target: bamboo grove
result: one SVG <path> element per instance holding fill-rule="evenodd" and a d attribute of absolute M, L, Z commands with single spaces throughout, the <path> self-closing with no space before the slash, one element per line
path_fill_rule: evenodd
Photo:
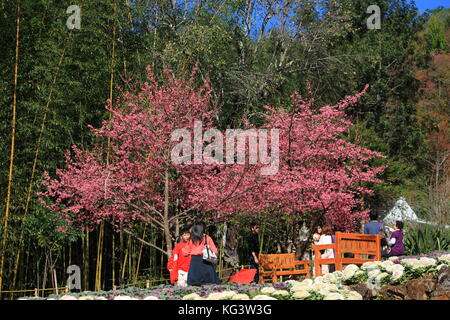
<path fill-rule="evenodd" d="M 43 172 L 63 167 L 65 152 L 73 145 L 87 147 L 99 142 L 108 145 L 110 140 L 96 141 L 87 126 L 100 127 L 103 120 L 110 117 L 104 105 L 116 98 L 116 88 L 132 89 L 136 81 L 145 81 L 145 67 L 149 64 L 158 75 L 166 66 L 179 76 L 184 76 L 197 65 L 199 83 L 209 76 L 212 84 L 212 103 L 220 108 L 219 127 L 227 128 L 239 125 L 244 114 L 255 124 L 261 123 L 258 113 L 266 103 L 276 107 L 289 104 L 291 91 L 308 92 L 307 83 L 313 88 L 314 98 L 324 104 L 333 103 L 369 83 L 370 89 L 358 105 L 349 111 L 355 123 L 348 137 L 351 141 L 386 155 L 377 165 L 390 164 L 382 178 L 386 183 L 375 187 L 375 193 L 365 199 L 368 208 L 381 211 L 400 196 L 406 196 L 421 215 L 448 221 L 449 147 L 448 138 L 449 102 L 449 9 L 420 14 L 414 6 L 403 0 L 298 0 L 290 1 L 262 0 L 137 0 L 33 0 L 0 0 L 0 160 L 0 196 L 1 222 L 0 291 L 65 286 L 67 266 L 74 264 L 87 271 L 82 273 L 82 290 L 104 290 L 142 281 L 167 279 L 166 256 L 148 244 L 163 247 L 164 238 L 161 232 L 142 225 L 134 231 L 146 244 L 127 232 L 115 232 L 109 223 L 103 223 L 94 230 L 81 229 L 76 232 L 59 232 L 54 222 L 56 216 L 41 205 L 36 194 L 40 190 Z M 212 227 L 210 232 L 219 243 L 221 252 L 220 270 L 246 263 L 246 249 L 243 237 L 248 230 L 248 221 L 243 218 Z M 261 217 L 263 228 L 261 239 L 264 252 L 277 251 L 277 246 L 285 247 L 302 224 L 310 221 L 284 221 L 275 228 L 269 228 L 271 216 Z M 368 30 L 366 8 L 375 3 L 380 6 L 383 16 L 381 30 Z M 78 5 L 81 11 L 81 29 L 68 29 L 66 22 L 70 15 L 66 11 L 70 5 Z M 25 294 L 4 292 L 0 298 L 10 298 Z"/>

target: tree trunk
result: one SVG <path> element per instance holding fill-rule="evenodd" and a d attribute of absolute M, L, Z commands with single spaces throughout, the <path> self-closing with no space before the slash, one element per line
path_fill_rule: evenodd
<path fill-rule="evenodd" d="M 172 240 L 170 232 L 169 217 L 169 172 L 167 168 L 166 167 L 165 173 L 165 177 L 164 198 L 164 209 L 163 230 L 165 238 L 167 251 L 167 256 L 170 257 L 172 252 Z"/>

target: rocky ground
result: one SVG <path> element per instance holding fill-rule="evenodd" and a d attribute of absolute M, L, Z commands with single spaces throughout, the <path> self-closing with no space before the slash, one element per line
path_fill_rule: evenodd
<path fill-rule="evenodd" d="M 450 266 L 445 266 L 439 270 L 437 277 L 438 278 L 427 275 L 418 279 L 412 279 L 403 284 L 379 286 L 368 282 L 364 282 L 349 286 L 352 290 L 356 291 L 362 295 L 364 300 L 378 299 L 383 300 L 450 300 Z"/>

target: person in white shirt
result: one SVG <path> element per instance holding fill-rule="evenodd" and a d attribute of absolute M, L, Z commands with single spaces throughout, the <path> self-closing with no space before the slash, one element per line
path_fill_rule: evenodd
<path fill-rule="evenodd" d="M 331 244 L 333 243 L 332 238 L 333 231 L 331 227 L 332 226 L 324 225 L 322 229 L 322 233 L 319 240 L 317 244 L 320 245 Z M 334 254 L 334 250 L 332 249 L 326 249 L 322 255 L 321 256 L 322 259 L 331 259 L 335 257 Z M 325 274 L 330 272 L 330 270 L 329 265 L 322 265 L 322 274 Z"/>

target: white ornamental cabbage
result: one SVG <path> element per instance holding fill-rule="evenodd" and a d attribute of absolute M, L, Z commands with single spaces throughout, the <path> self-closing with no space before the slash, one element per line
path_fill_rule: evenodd
<path fill-rule="evenodd" d="M 126 295 L 121 295 L 114 297 L 113 301 L 114 300 L 138 300 L 136 299 Z"/>
<path fill-rule="evenodd" d="M 314 283 L 313 285 L 312 283 L 311 289 L 317 291 L 321 290 L 322 289 L 327 289 L 327 284 L 323 283 Z"/>
<path fill-rule="evenodd" d="M 333 292 L 334 293 L 329 293 L 329 294 L 325 296 L 324 300 L 344 300 L 344 296 L 343 295 L 339 293 Z"/>
<path fill-rule="evenodd" d="M 374 269 L 376 270 L 372 270 L 368 272 L 368 277 L 369 279 L 373 279 L 377 277 L 378 275 L 382 273 L 379 269 Z"/>
<path fill-rule="evenodd" d="M 290 292 L 304 291 L 309 289 L 310 287 L 307 285 L 300 283 L 296 283 L 292 285 L 289 290 L 290 290 Z"/>
<path fill-rule="evenodd" d="M 338 270 L 338 271 L 333 272 L 333 274 L 334 274 L 336 278 L 342 277 L 343 273 L 343 272 Z"/>
<path fill-rule="evenodd" d="M 192 293 L 187 295 L 186 295 L 182 297 L 182 300 L 197 300 L 195 299 L 199 298 L 201 297 L 196 293 Z"/>
<path fill-rule="evenodd" d="M 261 289 L 261 293 L 266 295 L 269 294 L 274 293 L 272 292 L 276 291 L 276 289 L 272 287 L 265 287 Z"/>
<path fill-rule="evenodd" d="M 232 297 L 231 300 L 250 300 L 249 296 L 246 294 L 240 293 L 242 294 L 237 294 Z"/>
<path fill-rule="evenodd" d="M 382 262 L 380 267 L 385 270 L 388 268 L 393 266 L 395 264 L 391 261 L 389 260 L 384 261 Z"/>
<path fill-rule="evenodd" d="M 254 297 L 253 300 L 277 300 L 276 298 L 265 295 L 258 295 Z"/>
<path fill-rule="evenodd" d="M 363 263 L 360 268 L 360 269 L 366 271 L 364 270 L 372 269 L 375 264 L 373 263 L 375 262 L 369 261 L 364 263 Z"/>
<path fill-rule="evenodd" d="M 149 295 L 150 296 L 146 296 L 145 298 L 142 299 L 145 300 L 159 300 L 159 298 L 155 296 Z"/>
<path fill-rule="evenodd" d="M 351 279 L 359 269 L 355 264 L 349 264 L 351 265 L 347 265 L 343 271 L 343 281 Z"/>
<path fill-rule="evenodd" d="M 286 297 L 290 295 L 288 291 L 284 290 L 276 290 L 271 293 L 271 296 L 279 296 Z"/>
<path fill-rule="evenodd" d="M 336 281 L 336 277 L 335 277 L 334 273 L 328 273 L 323 276 L 323 280 L 324 282 L 328 282 L 330 283 Z"/>
<path fill-rule="evenodd" d="M 387 259 L 393 262 L 397 261 L 399 258 L 398 256 L 393 256 L 391 257 L 390 257 Z"/>
<path fill-rule="evenodd" d="M 410 267 L 411 268 L 418 264 L 418 259 L 412 258 L 407 258 L 402 260 L 401 259 L 401 264 L 406 267 Z"/>
<path fill-rule="evenodd" d="M 313 282 L 316 283 L 324 283 L 324 281 L 323 276 L 319 276 L 315 278 L 314 278 Z"/>
<path fill-rule="evenodd" d="M 315 282 L 311 279 L 303 279 L 305 280 L 301 281 L 301 283 L 308 286 L 309 287 Z"/>
<path fill-rule="evenodd" d="M 361 294 L 355 291 L 351 290 L 347 293 L 346 299 L 349 300 L 363 300 L 363 298 Z"/>
<path fill-rule="evenodd" d="M 442 255 L 438 258 L 439 262 L 444 263 L 448 265 L 450 265 L 450 254 L 446 254 Z"/>
<path fill-rule="evenodd" d="M 339 290 L 337 286 L 334 284 L 326 284 L 325 290 L 326 288 L 329 291 L 337 291 Z"/>
<path fill-rule="evenodd" d="M 384 284 L 382 283 L 386 281 L 386 278 L 390 276 L 388 273 L 385 272 L 380 274 L 375 278 L 375 282 L 378 284 Z"/>
<path fill-rule="evenodd" d="M 311 295 L 310 294 L 308 291 L 304 290 L 300 291 L 297 291 L 293 293 L 292 297 L 297 300 L 302 300 L 307 298 Z"/>
<path fill-rule="evenodd" d="M 69 295 L 65 295 L 63 296 L 58 300 L 78 300 L 75 296 Z"/>
<path fill-rule="evenodd" d="M 222 294 L 223 299 L 227 300 L 230 299 L 237 294 L 237 292 L 230 290 L 228 291 L 223 291 Z"/>
<path fill-rule="evenodd" d="M 421 265 L 425 267 L 430 267 L 435 266 L 437 261 L 436 260 L 432 258 L 422 257 L 421 259 L 420 257 L 420 261 L 419 259 Z"/>
<path fill-rule="evenodd" d="M 326 288 L 322 288 L 316 291 L 316 292 L 325 297 L 329 295 L 331 292 Z"/>
<path fill-rule="evenodd" d="M 209 300 L 226 300 L 226 298 L 224 298 L 228 296 L 229 295 L 222 293 L 224 292 L 212 292 L 214 293 L 210 293 L 206 299 Z"/>
<path fill-rule="evenodd" d="M 77 299 L 79 300 L 95 300 L 95 297 L 88 295 L 84 296 L 82 296 Z"/>
<path fill-rule="evenodd" d="M 393 265 L 386 268 L 386 272 L 391 273 L 391 274 L 397 271 L 397 272 L 399 271 L 403 272 L 404 271 L 404 267 L 400 264 L 393 264 Z"/>
<path fill-rule="evenodd" d="M 403 276 L 404 274 L 405 273 L 401 270 L 396 271 L 398 270 L 394 271 L 393 270 L 392 276 L 390 281 L 392 285 L 393 284 L 398 283 Z"/>

